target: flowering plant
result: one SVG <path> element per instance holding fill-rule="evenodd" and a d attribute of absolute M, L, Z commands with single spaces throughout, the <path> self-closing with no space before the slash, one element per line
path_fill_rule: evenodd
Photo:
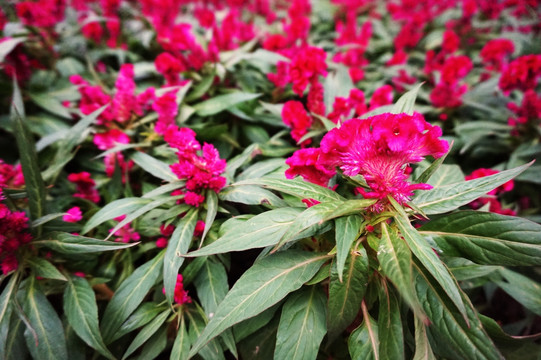
<path fill-rule="evenodd" d="M 539 178 L 541 99 L 540 94 L 539 1 L 381 1 L 235 0 L 222 1 L 118 0 L 14 0 L 0 7 L 0 80 L 5 111 L 0 114 L 0 359 L 157 358 L 184 359 L 536 359 L 541 349 L 540 301 L 541 229 Z"/>

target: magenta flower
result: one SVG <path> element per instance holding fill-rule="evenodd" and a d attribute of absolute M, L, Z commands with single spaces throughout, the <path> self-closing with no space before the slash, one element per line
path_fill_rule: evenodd
<path fill-rule="evenodd" d="M 66 211 L 66 213 L 62 218 L 63 221 L 68 222 L 72 222 L 72 223 L 80 221 L 82 218 L 82 213 L 79 207 L 75 206 L 77 207 L 73 207 Z"/>
<path fill-rule="evenodd" d="M 21 246 L 30 242 L 32 238 L 30 233 L 27 231 L 28 225 L 28 219 L 24 212 L 13 212 L 5 205 L 0 202 L 0 267 L 4 275 L 18 268 L 18 260 L 16 254 L 18 250 Z"/>
<path fill-rule="evenodd" d="M 100 199 L 99 193 L 95 187 L 96 185 L 95 181 L 92 179 L 90 173 L 86 172 L 82 172 L 78 173 L 72 173 L 68 175 L 67 180 L 77 185 L 76 193 L 72 196 L 89 200 L 95 203 L 99 203 Z"/>
<path fill-rule="evenodd" d="M 330 179 L 336 172 L 336 167 L 340 168 L 346 176 L 363 175 L 370 189 L 357 189 L 363 197 L 379 199 L 372 209 L 377 212 L 382 211 L 389 195 L 402 205 L 411 199 L 414 190 L 432 188 L 427 184 L 412 184 L 407 181 L 409 164 L 421 161 L 428 155 L 438 158 L 444 155 L 449 147 L 446 141 L 439 139 L 442 133 L 440 128 L 427 123 L 419 113 L 412 115 L 387 113 L 364 119 L 351 119 L 343 123 L 341 127 L 333 129 L 323 137 L 320 149 L 301 149 L 285 162 L 291 167 L 286 172 L 286 177 L 291 178 L 298 174 L 307 180 L 326 187 Z"/>

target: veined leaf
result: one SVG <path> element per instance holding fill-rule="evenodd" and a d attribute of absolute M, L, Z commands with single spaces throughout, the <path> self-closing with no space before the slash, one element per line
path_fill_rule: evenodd
<path fill-rule="evenodd" d="M 330 189 L 298 179 L 283 179 L 268 177 L 263 178 L 242 180 L 232 185 L 236 186 L 241 185 L 256 185 L 273 190 L 285 193 L 304 199 L 313 199 L 321 202 L 336 201 L 343 201 L 346 199 Z"/>
<path fill-rule="evenodd" d="M 216 193 L 212 190 L 208 190 L 206 194 L 206 203 L 207 211 L 205 219 L 205 225 L 199 246 L 200 248 L 207 235 L 214 221 L 218 211 L 218 197 Z"/>
<path fill-rule="evenodd" d="M 166 298 L 171 305 L 173 301 L 175 285 L 180 267 L 184 261 L 184 257 L 180 255 L 187 253 L 192 240 L 197 220 L 198 212 L 196 209 L 192 209 L 179 221 L 168 243 L 163 264 L 163 270 L 164 278 L 163 280 Z"/>
<path fill-rule="evenodd" d="M 393 106 L 391 113 L 395 114 L 404 113 L 409 115 L 413 115 L 415 102 L 418 94 L 419 90 L 424 83 L 419 83 L 400 97 Z"/>
<path fill-rule="evenodd" d="M 160 186 L 144 194 L 141 198 L 147 199 L 151 199 L 162 194 L 171 192 L 175 190 L 185 186 L 185 181 L 181 181 L 177 180 L 177 181 L 163 185 Z"/>
<path fill-rule="evenodd" d="M 276 195 L 270 191 L 254 185 L 244 185 L 242 186 L 230 186 L 226 187 L 220 192 L 219 196 L 221 200 L 251 205 L 258 205 L 269 204 L 276 207 L 285 207 L 286 203 Z"/>
<path fill-rule="evenodd" d="M 426 327 L 423 323 L 419 318 L 414 318 L 415 326 L 415 352 L 413 360 L 436 360 L 431 347 L 427 334 Z"/>
<path fill-rule="evenodd" d="M 71 115 L 67 108 L 63 106 L 61 102 L 56 98 L 50 96 L 46 93 L 32 93 L 32 92 L 28 94 L 35 104 L 36 104 L 45 110 L 50 112 L 65 119 L 71 119 Z"/>
<path fill-rule="evenodd" d="M 132 197 L 116 200 L 106 205 L 102 208 L 90 218 L 82 229 L 81 234 L 84 234 L 88 232 L 92 229 L 106 221 L 110 220 L 122 215 L 125 215 L 134 211 L 151 202 L 152 200 L 144 198 Z"/>
<path fill-rule="evenodd" d="M 360 326 L 352 332 L 348 340 L 348 348 L 352 360 L 379 360 L 379 344 L 378 327 L 377 323 L 367 312 Z"/>
<path fill-rule="evenodd" d="M 230 94 L 220 95 L 212 98 L 199 103 L 193 106 L 199 116 L 208 116 L 216 114 L 229 108 L 241 103 L 255 99 L 261 96 L 261 94 L 247 93 L 239 92 L 235 92 Z"/>
<path fill-rule="evenodd" d="M 233 325 L 258 314 L 275 304 L 291 292 L 298 289 L 316 273 L 321 265 L 328 259 L 328 255 L 322 255 L 296 251 L 287 251 L 268 256 L 258 261 L 240 277 L 231 290 L 220 304 L 215 314 L 197 340 L 190 353 L 190 357 L 194 355 L 206 344 L 211 340 Z"/>
<path fill-rule="evenodd" d="M 449 297 L 466 319 L 466 309 L 460 294 L 460 291 L 456 282 L 452 277 L 449 271 L 435 253 L 426 240 L 417 230 L 413 228 L 402 207 L 395 202 L 394 199 L 390 198 L 395 208 L 400 213 L 394 218 L 397 222 L 400 232 L 414 255 L 440 284 Z"/>
<path fill-rule="evenodd" d="M 192 344 L 196 342 L 200 337 L 204 329 L 206 323 L 206 319 L 204 315 L 196 309 L 191 310 L 184 313 L 189 318 L 189 326 L 188 333 L 190 340 Z M 219 343 L 218 339 L 214 339 L 200 349 L 199 348 L 198 354 L 205 360 L 220 360 L 225 359 L 222 348 Z M 190 353 L 187 354 L 189 359 L 191 357 Z"/>
<path fill-rule="evenodd" d="M 167 309 L 153 319 L 153 320 L 140 330 L 136 337 L 133 340 L 121 359 L 125 359 L 146 342 L 151 336 L 155 334 L 165 321 L 171 312 L 171 309 Z"/>
<path fill-rule="evenodd" d="M 214 242 L 198 250 L 188 253 L 187 256 L 201 256 L 245 250 L 255 248 L 260 248 L 270 246 L 276 244 L 295 219 L 302 211 L 302 209 L 296 208 L 280 208 L 262 213 L 236 226 Z M 225 222 L 224 227 L 228 222 L 237 221 L 234 218 Z"/>
<path fill-rule="evenodd" d="M 431 185 L 436 188 L 446 185 L 455 184 L 464 182 L 464 175 L 461 169 L 458 165 L 452 164 L 453 165 L 445 164 L 441 165 L 438 169 L 434 171 L 430 178 L 426 179 L 427 173 L 434 164 L 444 157 L 438 159 L 428 168 L 421 174 L 416 182 L 429 183 L 427 184 Z"/>
<path fill-rule="evenodd" d="M 404 340 L 403 327 L 400 312 L 400 307 L 397 299 L 391 290 L 381 288 L 379 298 L 380 302 L 378 324 L 378 336 L 380 341 L 379 346 L 379 355 L 384 359 L 394 359 L 399 360 L 405 358 L 404 349 Z"/>
<path fill-rule="evenodd" d="M 350 250 L 351 255 L 346 262 L 342 281 L 340 280 L 336 261 L 331 268 L 331 274 L 329 288 L 328 310 L 327 317 L 327 325 L 329 341 L 336 339 L 344 329 L 353 322 L 360 310 L 361 304 L 366 291 L 369 275 L 369 271 L 368 257 L 365 249 L 361 245 L 358 249 Z"/>
<path fill-rule="evenodd" d="M 143 152 L 137 151 L 130 157 L 133 161 L 147 172 L 154 176 L 166 181 L 174 181 L 178 180 L 177 176 L 172 172 L 169 166 L 165 163 Z"/>
<path fill-rule="evenodd" d="M 337 251 L 336 258 L 336 267 L 340 283 L 342 281 L 342 277 L 346 261 L 351 249 L 351 246 L 355 240 L 357 240 L 362 224 L 362 218 L 356 214 L 338 218 L 335 221 L 335 238 Z"/>
<path fill-rule="evenodd" d="M 37 281 L 34 277 L 30 277 L 29 283 L 26 289 L 26 294 L 24 305 L 24 311 L 28 319 L 29 324 L 33 329 L 25 329 L 25 338 L 27 346 L 31 354 L 34 359 L 46 359 L 57 360 L 68 359 L 67 349 L 64 334 L 64 330 L 61 321 L 56 312 L 45 296 L 38 287 Z"/>
<path fill-rule="evenodd" d="M 319 349 L 320 344 L 326 332 L 326 297 L 315 285 L 307 289 L 302 289 L 295 293 L 287 299 L 283 306 L 277 334 L 276 346 L 274 354 L 274 360 L 289 359 L 293 360 L 297 359 L 302 360 L 316 359 Z"/>
<path fill-rule="evenodd" d="M 32 246 L 43 246 L 58 252 L 65 254 L 75 254 L 90 253 L 123 249 L 138 245 L 140 243 L 123 243 L 101 240 L 77 235 L 73 235 L 69 233 L 55 232 L 48 234 L 48 235 L 46 240 L 36 240 L 32 242 Z"/>
<path fill-rule="evenodd" d="M 34 140 L 24 120 L 25 116 L 23 103 L 21 94 L 15 76 L 13 82 L 13 86 L 14 90 L 10 116 L 13 125 L 15 137 L 19 154 L 21 166 L 24 177 L 25 185 L 29 200 L 30 215 L 32 220 L 40 219 L 44 214 L 45 198 L 45 186 L 39 168 L 37 156 L 35 148 Z"/>
<path fill-rule="evenodd" d="M 511 169 L 499 172 L 499 173 L 467 181 L 461 183 L 451 184 L 433 188 L 432 190 L 421 192 L 413 199 L 413 203 L 428 215 L 448 212 L 468 203 L 482 196 L 520 174 L 530 166 L 533 162 Z"/>
<path fill-rule="evenodd" d="M 101 327 L 102 333 L 105 343 L 109 343 L 122 324 L 144 299 L 148 292 L 156 282 L 161 272 L 160 271 L 165 253 L 163 250 L 159 255 L 138 268 L 125 280 L 122 283 L 115 293 L 105 310 Z"/>
<path fill-rule="evenodd" d="M 64 311 L 69 323 L 79 337 L 88 345 L 95 349 L 104 356 L 110 359 L 115 359 L 114 355 L 108 350 L 104 343 L 99 330 L 98 317 L 98 310 L 95 297 L 95 293 L 86 279 L 77 276 L 69 277 L 64 294 L 63 301 Z"/>
<path fill-rule="evenodd" d="M 157 315 L 165 310 L 166 306 L 161 306 L 154 302 L 145 302 L 131 314 L 127 320 L 123 323 L 118 331 L 113 335 L 112 341 L 116 340 L 130 332 L 142 327 L 154 319 Z"/>
<path fill-rule="evenodd" d="M 416 295 L 413 282 L 412 263 L 411 251 L 403 240 L 399 236 L 394 228 L 389 228 L 385 222 L 381 222 L 381 238 L 377 256 L 384 275 L 390 279 L 404 299 L 413 310 L 416 315 L 424 321 L 426 320 L 426 314 L 423 313 L 422 307 Z"/>
<path fill-rule="evenodd" d="M 343 202 L 338 201 L 319 203 L 307 209 L 297 216 L 297 217 L 293 223 L 286 231 L 275 248 L 278 248 L 285 243 L 297 238 L 300 233 L 312 226 L 319 224 L 323 224 L 327 221 L 336 218 L 347 215 L 359 213 L 364 209 L 376 202 L 372 199 L 356 199 L 354 200 L 347 200 Z"/>
<path fill-rule="evenodd" d="M 434 241 L 446 256 L 464 257 L 479 264 L 512 266 L 541 265 L 541 225 L 522 218 L 502 215 L 494 213 L 475 211 L 460 211 L 429 222 L 420 229 L 421 234 L 430 238 Z"/>
<path fill-rule="evenodd" d="M 184 316 L 182 316 L 180 324 L 171 352 L 170 360 L 188 360 L 188 355 L 190 347 L 190 341 L 186 327 L 185 320 Z"/>
<path fill-rule="evenodd" d="M 3 290 L 0 296 L 0 325 L 5 321 L 9 321 L 8 316 L 8 310 L 12 296 L 15 294 L 15 288 L 18 283 L 18 273 L 14 273 L 11 277 L 9 281 Z"/>
<path fill-rule="evenodd" d="M 466 313 L 469 325 L 465 321 L 463 316 L 449 299 L 444 290 L 433 278 L 416 263 L 413 264 L 414 280 L 418 297 L 432 323 L 427 329 L 439 346 L 433 348 L 448 359 L 476 359 L 499 360 L 504 359 L 484 330 L 474 309 L 465 296 Z"/>
<path fill-rule="evenodd" d="M 502 277 L 495 276 L 494 274 L 490 277 L 495 283 L 518 302 L 537 315 L 541 316 L 541 285 L 537 282 L 523 275 L 508 269 L 500 268 L 497 273 Z"/>
<path fill-rule="evenodd" d="M 34 274 L 43 278 L 59 280 L 63 281 L 67 281 L 66 277 L 53 265 L 46 259 L 37 257 L 34 257 L 27 260 L 28 265 L 30 266 Z"/>
<path fill-rule="evenodd" d="M 207 258 L 203 266 L 198 275 L 194 280 L 195 287 L 202 306 L 206 314 L 211 319 L 221 301 L 224 299 L 229 289 L 226 270 L 224 266 L 220 263 L 213 261 L 212 258 Z"/>

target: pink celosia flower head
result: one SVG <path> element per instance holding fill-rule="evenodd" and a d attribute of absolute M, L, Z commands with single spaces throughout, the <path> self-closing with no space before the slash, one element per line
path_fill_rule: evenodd
<path fill-rule="evenodd" d="M 96 183 L 91 177 L 90 173 L 86 172 L 82 172 L 78 173 L 73 173 L 69 174 L 67 180 L 77 185 L 76 193 L 72 196 L 89 200 L 95 203 L 99 203 L 100 199 L 99 193 L 95 187 Z"/>
<path fill-rule="evenodd" d="M 438 158 L 444 155 L 449 147 L 447 142 L 438 138 L 442 135 L 441 129 L 426 122 L 421 114 L 415 113 L 414 115 L 385 113 L 365 119 L 349 119 L 340 127 L 332 130 L 323 137 L 320 149 L 304 149 L 296 152 L 287 162 L 290 166 L 285 176 L 291 177 L 297 174 L 310 181 L 326 186 L 336 167 L 340 168 L 346 176 L 362 175 L 369 186 L 370 190 L 358 189 L 365 198 L 375 198 L 381 200 L 373 207 L 373 211 L 381 211 L 386 201 L 387 196 L 391 196 L 397 201 L 402 204 L 410 200 L 414 190 L 431 188 L 426 184 L 411 184 L 407 181 L 409 164 L 421 161 L 428 155 Z"/>
<path fill-rule="evenodd" d="M 77 207 L 73 207 L 66 211 L 66 213 L 62 218 L 63 221 L 68 222 L 77 222 L 81 220 L 82 218 L 82 213 L 79 207 L 75 206 Z"/>

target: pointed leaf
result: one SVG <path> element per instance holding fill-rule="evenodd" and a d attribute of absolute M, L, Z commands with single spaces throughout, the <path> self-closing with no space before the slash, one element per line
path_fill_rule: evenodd
<path fill-rule="evenodd" d="M 15 288 L 18 283 L 18 273 L 14 273 L 16 274 L 12 275 L 9 281 L 3 290 L 0 296 L 0 325 L 5 321 L 9 322 L 8 309 L 11 302 L 12 296 L 16 293 Z"/>
<path fill-rule="evenodd" d="M 460 166 L 454 164 L 450 165 L 448 164 L 444 164 L 435 169 L 433 173 L 430 173 L 434 165 L 440 163 L 440 160 L 445 157 L 441 157 L 433 162 L 415 181 L 417 183 L 427 183 L 432 186 L 436 188 L 446 185 L 460 183 L 464 182 L 464 175 L 460 167 Z"/>
<path fill-rule="evenodd" d="M 25 338 L 27 346 L 31 354 L 34 359 L 46 359 L 57 360 L 68 359 L 67 349 L 64 335 L 64 331 L 61 321 L 53 307 L 39 288 L 37 282 L 32 276 L 26 289 L 26 296 L 24 304 L 24 311 L 33 330 L 27 328 L 25 332 Z"/>
<path fill-rule="evenodd" d="M 141 329 L 137 335 L 133 340 L 121 359 L 125 359 L 146 342 L 148 341 L 151 336 L 155 334 L 165 321 L 169 315 L 171 311 L 170 309 L 167 309 L 157 316 L 149 323 Z"/>
<path fill-rule="evenodd" d="M 286 203 L 276 195 L 270 191 L 254 185 L 244 185 L 240 186 L 229 186 L 223 189 L 220 193 L 220 199 L 226 201 L 234 202 L 251 205 L 258 205 L 269 204 L 276 207 L 287 207 Z"/>
<path fill-rule="evenodd" d="M 347 260 L 345 266 L 345 271 L 343 275 L 343 281 L 339 280 L 339 275 L 336 262 L 331 269 L 331 275 L 329 287 L 329 297 L 328 302 L 327 325 L 330 342 L 341 334 L 354 320 L 359 312 L 363 298 L 365 294 L 369 275 L 369 271 L 368 257 L 365 249 L 361 246 L 353 251 L 350 251 L 351 255 Z"/>
<path fill-rule="evenodd" d="M 522 218 L 478 211 L 459 211 L 429 222 L 421 227 L 420 233 L 434 241 L 446 256 L 453 256 L 466 258 L 478 264 L 512 266 L 541 265 L 541 225 Z"/>
<path fill-rule="evenodd" d="M 34 93 L 30 92 L 28 94 L 35 104 L 36 104 L 40 107 L 49 112 L 65 119 L 72 119 L 71 115 L 67 108 L 63 106 L 61 102 L 56 98 L 51 96 L 46 93 Z"/>
<path fill-rule="evenodd" d="M 466 316 L 466 309 L 461 297 L 459 288 L 449 271 L 438 257 L 425 238 L 412 226 L 403 209 L 396 203 L 395 208 L 399 211 L 399 215 L 395 217 L 402 236 L 415 256 L 439 283 L 464 317 Z"/>
<path fill-rule="evenodd" d="M 39 168 L 37 156 L 35 148 L 34 140 L 25 122 L 25 118 L 24 107 L 19 87 L 14 77 L 13 86 L 14 90 L 10 116 L 13 127 L 21 164 L 26 190 L 29 200 L 30 215 L 32 220 L 40 218 L 44 215 L 45 199 L 45 186 Z"/>
<path fill-rule="evenodd" d="M 154 302 L 145 302 L 131 314 L 127 320 L 123 323 L 119 329 L 114 335 L 111 342 L 116 340 L 130 332 L 142 327 L 154 319 L 160 313 L 164 311 L 166 307 L 162 305 L 161 306 Z"/>
<path fill-rule="evenodd" d="M 239 92 L 229 93 L 231 94 L 220 95 L 212 98 L 199 103 L 193 106 L 199 116 L 208 116 L 213 115 L 232 107 L 240 103 L 252 100 L 257 98 L 261 96 L 261 94 L 247 93 Z"/>
<path fill-rule="evenodd" d="M 380 289 L 380 300 L 378 324 L 378 336 L 380 341 L 379 348 L 379 353 L 382 359 L 394 359 L 399 360 L 405 358 L 404 349 L 404 338 L 402 320 L 401 320 L 399 303 L 396 297 L 390 289 L 386 292 Z"/>
<path fill-rule="evenodd" d="M 181 319 L 180 327 L 179 328 L 171 351 L 170 360 L 188 360 L 188 355 L 190 347 L 190 341 L 186 327 L 184 315 Z"/>
<path fill-rule="evenodd" d="M 413 269 L 417 294 L 427 315 L 432 322 L 428 329 L 429 333 L 439 345 L 433 349 L 450 359 L 476 359 L 499 360 L 504 359 L 484 330 L 474 308 L 464 295 L 466 306 L 466 313 L 469 325 L 466 322 L 461 314 L 442 288 L 429 273 L 423 271 L 419 264 L 414 263 Z"/>
<path fill-rule="evenodd" d="M 206 314 L 210 318 L 212 318 L 219 304 L 224 298 L 229 290 L 227 275 L 225 268 L 222 264 L 214 261 L 208 257 L 198 275 L 194 280 L 195 287 L 202 306 Z"/>
<path fill-rule="evenodd" d="M 413 115 L 415 102 L 418 94 L 419 90 L 424 83 L 421 83 L 416 85 L 410 90 L 403 94 L 397 101 L 390 112 L 394 114 L 405 113 L 409 115 Z"/>
<path fill-rule="evenodd" d="M 326 332 L 326 296 L 315 286 L 312 287 L 300 290 L 287 299 L 283 306 L 277 334 L 276 346 L 274 354 L 274 359 L 278 360 L 282 359 L 301 360 L 317 359 L 320 344 Z"/>
<path fill-rule="evenodd" d="M 122 324 L 144 299 L 149 291 L 156 282 L 161 272 L 161 268 L 165 251 L 163 251 L 153 259 L 138 268 L 125 280 L 122 283 L 115 293 L 105 310 L 101 326 L 102 334 L 105 342 L 109 343 L 114 335 Z"/>
<path fill-rule="evenodd" d="M 381 238 L 377 255 L 383 274 L 390 279 L 404 299 L 413 310 L 415 314 L 422 319 L 426 319 L 426 314 L 422 311 L 422 307 L 416 295 L 413 282 L 412 263 L 411 251 L 403 240 L 399 236 L 394 228 L 389 228 L 385 222 L 381 222 Z"/>
<path fill-rule="evenodd" d="M 186 315 L 189 319 L 189 328 L 188 333 L 190 340 L 192 344 L 196 342 L 200 337 L 205 326 L 206 320 L 202 314 L 195 310 L 186 312 Z M 205 360 L 218 360 L 225 359 L 222 348 L 219 343 L 218 339 L 214 339 L 205 346 L 198 350 L 198 354 Z M 192 356 L 188 353 L 188 359 Z"/>
<path fill-rule="evenodd" d="M 104 356 L 110 359 L 115 358 L 107 348 L 104 343 L 99 330 L 98 317 L 98 310 L 95 297 L 95 293 L 86 279 L 77 276 L 73 276 L 68 279 L 63 299 L 64 312 L 67 318 L 69 323 L 75 332 L 86 344 L 95 349 Z"/>
<path fill-rule="evenodd" d="M 359 327 L 352 332 L 348 340 L 348 348 L 352 360 L 372 360 L 370 359 L 379 360 L 379 355 L 378 350 L 379 346 L 378 327 L 376 321 L 368 315 L 367 317 L 364 317 L 363 321 Z"/>
<path fill-rule="evenodd" d="M 88 232 L 92 229 L 106 221 L 113 219 L 122 215 L 125 215 L 134 211 L 151 202 L 151 200 L 149 199 L 134 197 L 119 199 L 107 204 L 91 217 L 86 223 L 81 232 L 82 235 Z"/>
<path fill-rule="evenodd" d="M 147 172 L 156 177 L 166 181 L 174 181 L 178 180 L 177 176 L 170 169 L 169 165 L 143 152 L 137 151 L 130 157 L 134 162 Z"/>
<path fill-rule="evenodd" d="M 255 248 L 260 248 L 270 246 L 276 244 L 295 219 L 303 210 L 296 208 L 280 208 L 262 213 L 240 224 L 234 226 L 230 231 L 226 231 L 224 235 L 212 243 L 198 250 L 188 253 L 187 256 L 201 256 L 245 250 Z M 225 222 L 223 226 L 230 222 L 238 221 L 234 218 Z"/>
<path fill-rule="evenodd" d="M 428 191 L 421 192 L 414 198 L 413 203 L 421 209 L 428 215 L 448 212 L 468 203 L 482 196 L 520 174 L 530 166 L 533 162 L 508 170 L 502 171 L 496 174 L 459 183 L 440 186 Z"/>
<path fill-rule="evenodd" d="M 205 225 L 199 246 L 200 248 L 214 221 L 218 211 L 218 197 L 216 193 L 212 190 L 208 190 L 206 194 L 206 201 L 207 213 L 205 219 Z"/>
<path fill-rule="evenodd" d="M 30 266 L 34 274 L 43 278 L 56 280 L 67 281 L 66 277 L 53 265 L 47 260 L 42 258 L 35 257 L 27 260 L 28 265 Z"/>
<path fill-rule="evenodd" d="M 315 274 L 323 263 L 327 260 L 328 256 L 295 251 L 287 251 L 268 256 L 258 261 L 240 277 L 231 290 L 220 304 L 214 316 L 207 325 L 190 352 L 190 356 L 194 355 L 208 342 L 228 328 L 241 321 L 257 315 L 282 299 L 289 293 L 299 288 Z"/>
<path fill-rule="evenodd" d="M 263 177 L 265 178 L 243 180 L 232 185 L 236 186 L 241 185 L 256 185 L 273 190 L 285 193 L 304 199 L 313 199 L 321 202 L 332 201 L 343 201 L 346 199 L 334 191 L 327 188 L 298 179 L 289 179 L 291 180 L 269 177 Z"/>
<path fill-rule="evenodd" d="M 541 285 L 537 282 L 523 275 L 508 269 L 502 268 L 497 271 L 503 279 L 493 275 L 491 278 L 495 283 L 518 302 L 537 315 L 541 316 Z"/>
<path fill-rule="evenodd" d="M 140 243 L 123 243 L 101 240 L 77 235 L 73 235 L 69 233 L 55 232 L 48 234 L 47 240 L 36 240 L 32 242 L 32 246 L 43 246 L 63 254 L 73 254 L 90 253 L 123 249 L 138 245 Z"/>
<path fill-rule="evenodd" d="M 423 323 L 419 318 L 414 318 L 415 326 L 415 352 L 413 360 L 436 360 L 431 347 L 427 334 L 426 327 Z"/>
<path fill-rule="evenodd" d="M 354 214 L 345 217 L 341 217 L 335 220 L 335 235 L 337 252 L 336 256 L 336 266 L 339 279 L 342 283 L 342 277 L 346 260 L 350 252 L 352 244 L 357 239 L 361 229 L 362 219 L 359 215 Z"/>
<path fill-rule="evenodd" d="M 180 255 L 187 253 L 192 240 L 197 220 L 198 212 L 196 209 L 192 209 L 179 221 L 168 243 L 163 264 L 164 284 L 165 294 L 169 304 L 172 304 L 174 296 L 174 292 L 178 274 L 180 267 L 184 261 L 184 257 Z"/>

